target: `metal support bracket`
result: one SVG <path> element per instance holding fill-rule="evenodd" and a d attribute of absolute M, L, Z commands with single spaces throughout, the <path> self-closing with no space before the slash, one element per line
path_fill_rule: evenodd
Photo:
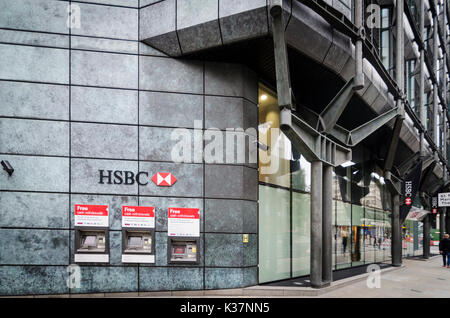
<path fill-rule="evenodd" d="M 394 175 L 389 171 L 385 171 L 385 181 L 389 191 L 392 194 L 396 194 L 401 195 L 401 180 Z"/>
<path fill-rule="evenodd" d="M 269 10 L 271 18 L 272 31 L 273 35 L 274 51 L 275 67 L 277 83 L 277 94 L 278 104 L 281 109 L 286 108 L 296 110 L 292 102 L 292 94 L 290 82 L 289 66 L 288 62 L 287 47 L 285 37 L 285 30 L 283 22 L 282 5 L 282 0 L 271 0 L 270 3 Z"/>
<path fill-rule="evenodd" d="M 404 109 L 401 109 L 402 113 L 396 120 L 393 131 L 391 140 L 386 157 L 384 169 L 386 171 L 391 171 L 394 161 L 400 137 L 400 134 L 404 119 Z M 399 103 L 400 107 L 403 108 L 403 104 Z"/>
<path fill-rule="evenodd" d="M 355 91 L 355 79 L 351 78 L 325 108 L 320 114 L 318 120 L 316 129 L 323 133 L 330 134 L 335 126 L 342 113 L 345 109 L 350 101 Z"/>
<path fill-rule="evenodd" d="M 426 157 L 423 160 L 422 173 L 426 169 L 434 162 L 436 162 L 436 160 L 434 156 L 430 155 Z"/>
<path fill-rule="evenodd" d="M 397 107 L 382 114 L 370 121 L 350 131 L 336 125 L 339 118 L 356 90 L 360 88 L 357 82 L 358 75 L 362 75 L 362 70 L 357 69 L 355 78 L 350 79 L 318 117 L 316 128 L 313 128 L 300 118 L 292 113 L 293 107 L 285 33 L 283 25 L 282 0 L 271 0 L 269 10 L 271 18 L 274 46 L 275 64 L 277 84 L 278 101 L 280 109 L 280 127 L 293 144 L 305 157 L 309 161 L 315 161 L 319 160 L 330 165 L 335 166 L 351 159 L 351 152 L 349 148 L 356 145 L 395 117 L 404 118 L 404 108 L 402 103 Z M 330 139 L 327 135 L 334 137 L 345 146 L 342 146 Z"/>
<path fill-rule="evenodd" d="M 403 107 L 396 107 L 384 113 L 356 128 L 350 131 L 336 125 L 331 131 L 330 136 L 335 138 L 342 143 L 347 147 L 353 147 L 373 133 L 395 117 L 401 117 L 404 115 L 404 111 Z M 401 128 L 401 122 L 398 127 Z"/>
<path fill-rule="evenodd" d="M 380 115 L 366 123 L 356 128 L 349 132 L 348 140 L 346 144 L 352 146 L 357 144 L 366 138 L 385 124 L 394 118 L 398 116 L 404 115 L 404 111 L 403 107 L 396 107 Z"/>
<path fill-rule="evenodd" d="M 351 159 L 351 150 L 341 146 L 336 143 L 310 126 L 304 121 L 292 113 L 293 108 L 289 71 L 287 51 L 287 47 L 285 39 L 285 31 L 283 25 L 282 4 L 282 0 L 271 0 L 269 10 L 271 18 L 274 46 L 275 63 L 277 84 L 278 102 L 280 109 L 280 127 L 282 130 L 291 141 L 294 147 L 298 149 L 307 160 L 311 162 L 318 160 L 333 166 L 339 165 Z"/>
<path fill-rule="evenodd" d="M 321 161 L 329 165 L 337 166 L 347 161 L 351 160 L 351 150 L 338 144 L 316 130 L 300 118 L 293 114 L 290 110 L 285 108 L 281 110 L 280 119 L 280 128 L 291 141 L 295 148 L 299 150 L 308 161 Z"/>

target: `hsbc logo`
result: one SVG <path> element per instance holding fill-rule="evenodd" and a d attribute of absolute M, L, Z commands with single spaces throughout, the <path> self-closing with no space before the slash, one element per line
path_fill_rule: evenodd
<path fill-rule="evenodd" d="M 109 170 L 99 170 L 99 184 L 131 185 L 137 184 L 143 186 L 147 185 L 151 180 L 155 185 L 160 186 L 172 186 L 177 180 L 173 174 L 165 172 L 157 172 L 150 180 L 149 173 L 144 171 L 136 173 L 131 171 Z"/>
<path fill-rule="evenodd" d="M 410 197 L 411 197 L 412 193 L 412 181 L 406 181 L 405 184 L 405 196 Z"/>
<path fill-rule="evenodd" d="M 159 172 L 152 177 L 152 181 L 158 186 L 172 186 L 177 180 L 171 173 L 167 173 Z"/>
<path fill-rule="evenodd" d="M 412 199 L 409 197 L 408 196 L 405 200 L 405 204 L 408 206 L 412 204 Z"/>

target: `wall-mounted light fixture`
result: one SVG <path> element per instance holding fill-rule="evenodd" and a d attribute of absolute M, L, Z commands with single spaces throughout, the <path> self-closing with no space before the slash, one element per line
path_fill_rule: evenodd
<path fill-rule="evenodd" d="M 8 161 L 4 160 L 3 161 L 2 159 L 1 164 L 3 167 L 3 168 L 9 175 L 10 177 L 13 174 L 14 170 L 14 169 Z"/>

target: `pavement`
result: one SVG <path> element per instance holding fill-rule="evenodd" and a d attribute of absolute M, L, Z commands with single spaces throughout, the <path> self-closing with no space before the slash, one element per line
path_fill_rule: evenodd
<path fill-rule="evenodd" d="M 442 257 L 438 255 L 425 260 L 419 257 L 403 259 L 401 267 L 379 267 L 379 272 L 370 272 L 333 281 L 330 286 L 318 289 L 293 285 L 260 285 L 243 288 L 218 290 L 173 291 L 157 292 L 122 293 L 77 294 L 51 295 L 33 295 L 24 297 L 51 297 L 61 297 L 65 298 L 72 297 L 146 297 L 157 298 L 162 297 L 167 298 L 171 297 L 184 298 L 221 298 L 225 297 L 242 298 L 347 298 L 450 298 L 450 268 L 442 268 Z M 438 254 L 438 247 L 431 247 L 431 254 Z"/>
<path fill-rule="evenodd" d="M 366 279 L 317 296 L 317 298 L 407 298 L 443 298 L 450 298 L 450 268 L 446 268 L 442 267 L 442 257 L 439 255 L 426 260 L 403 259 L 403 266 L 397 270 L 380 275 L 379 288 L 369 288 Z M 374 285 L 375 280 L 372 280 L 372 285 Z"/>

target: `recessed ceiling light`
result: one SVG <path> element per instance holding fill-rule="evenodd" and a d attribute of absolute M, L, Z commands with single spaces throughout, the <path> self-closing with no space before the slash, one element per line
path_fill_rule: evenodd
<path fill-rule="evenodd" d="M 355 163 L 351 161 L 348 161 L 341 164 L 341 166 L 345 168 L 350 166 L 355 165 Z"/>
<path fill-rule="evenodd" d="M 260 96 L 261 101 L 264 101 L 269 97 L 265 94 L 264 94 Z"/>

